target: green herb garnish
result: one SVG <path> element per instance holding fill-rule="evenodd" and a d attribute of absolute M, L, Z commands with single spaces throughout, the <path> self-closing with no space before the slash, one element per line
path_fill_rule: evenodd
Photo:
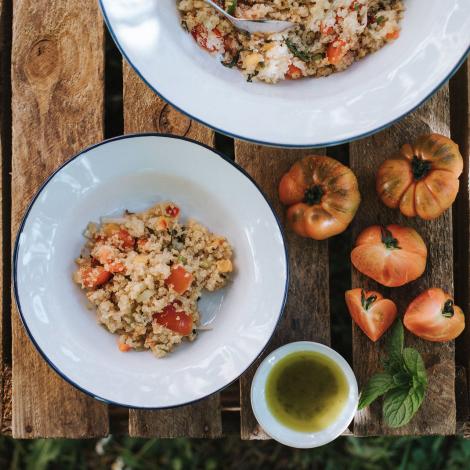
<path fill-rule="evenodd" d="M 239 60 L 240 52 L 236 52 L 238 53 L 233 57 L 231 61 L 221 61 L 221 64 L 225 66 L 225 67 L 232 68 L 237 64 Z"/>
<path fill-rule="evenodd" d="M 296 57 L 305 62 L 308 62 L 312 60 L 312 56 L 308 53 L 305 51 L 300 50 L 300 49 L 288 39 L 286 39 L 285 43 L 291 53 Z M 316 56 L 318 55 L 317 53 Z"/>
<path fill-rule="evenodd" d="M 228 13 L 233 16 L 235 12 L 237 5 L 237 1 L 239 0 L 231 0 L 231 2 L 228 6 L 227 9 L 227 13 Z"/>
<path fill-rule="evenodd" d="M 383 416 L 387 425 L 394 428 L 406 425 L 413 417 L 423 402 L 427 385 L 427 376 L 423 360 L 419 352 L 412 348 L 404 348 L 404 334 L 402 322 L 398 319 L 394 325 L 388 346 L 388 356 L 384 363 L 384 372 L 373 375 L 361 392 L 358 409 L 362 409 L 368 406 L 383 394 Z"/>
<path fill-rule="evenodd" d="M 380 25 L 386 21 L 384 20 L 386 20 L 384 16 L 380 16 L 376 18 L 376 22 L 379 26 Z"/>

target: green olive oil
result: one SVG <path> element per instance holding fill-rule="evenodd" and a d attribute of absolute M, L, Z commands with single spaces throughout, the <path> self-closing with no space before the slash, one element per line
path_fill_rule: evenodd
<path fill-rule="evenodd" d="M 335 362 L 321 353 L 307 351 L 293 352 L 281 360 L 274 366 L 267 379 L 265 393 L 268 406 L 274 417 L 282 424 L 296 431 L 305 432 L 317 432 L 326 428 L 336 420 L 347 401 L 349 390 L 347 380 L 343 372 Z"/>

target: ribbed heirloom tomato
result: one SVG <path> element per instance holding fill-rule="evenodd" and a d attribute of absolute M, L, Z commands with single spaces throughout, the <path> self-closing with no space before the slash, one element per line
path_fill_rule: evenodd
<path fill-rule="evenodd" d="M 377 341 L 392 324 L 395 320 L 397 315 L 397 308 L 394 302 L 388 299 L 384 299 L 380 293 L 373 291 L 365 291 L 360 288 L 356 288 L 345 292 L 345 297 L 346 303 L 351 316 L 360 329 L 373 341 Z"/>
<path fill-rule="evenodd" d="M 421 237 L 413 228 L 396 225 L 389 225 L 385 227 L 376 225 L 365 229 L 358 237 L 354 248 L 351 254 L 351 262 L 357 270 L 383 285 L 390 287 L 399 287 L 414 280 L 422 275 L 426 267 L 427 251 L 426 245 Z"/>
<path fill-rule="evenodd" d="M 334 159 L 324 156 L 308 156 L 295 163 L 287 173 L 282 177 L 279 187 L 279 196 L 282 203 L 288 206 L 287 217 L 288 223 L 293 230 L 301 236 L 321 240 L 331 237 L 344 231 L 354 217 L 360 203 L 360 196 L 356 177 L 350 169 Z"/>
<path fill-rule="evenodd" d="M 459 186 L 459 177 L 463 170 L 463 160 L 457 145 L 447 137 L 436 134 L 421 136 L 413 145 L 405 144 L 397 155 L 385 161 L 380 167 L 377 175 L 376 186 L 377 192 L 383 203 L 390 208 L 399 208 L 404 215 L 410 217 L 418 216 L 427 220 L 436 218 L 452 205 L 458 192 Z"/>
<path fill-rule="evenodd" d="M 465 328 L 465 317 L 461 309 L 455 305 L 451 296 L 439 288 L 431 288 L 421 294 L 411 302 L 404 316 L 404 324 L 406 328 L 414 334 L 426 340 L 436 342 L 444 342 L 452 340 L 459 336 Z"/>

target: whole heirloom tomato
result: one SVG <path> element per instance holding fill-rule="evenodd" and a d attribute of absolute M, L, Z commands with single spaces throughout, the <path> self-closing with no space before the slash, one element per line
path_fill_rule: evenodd
<path fill-rule="evenodd" d="M 365 291 L 360 288 L 356 288 L 345 292 L 345 297 L 346 303 L 351 316 L 360 329 L 373 341 L 377 341 L 392 324 L 395 320 L 397 315 L 397 308 L 394 302 L 388 299 L 384 299 L 380 293 L 373 291 Z"/>
<path fill-rule="evenodd" d="M 352 251 L 351 256 L 352 263 L 357 270 L 381 284 L 390 287 L 399 287 L 414 280 L 422 275 L 426 267 L 427 251 L 426 245 L 421 237 L 413 228 L 396 225 L 389 225 L 385 227 L 376 225 L 365 229 L 359 236 L 356 241 L 355 247 Z"/>
<path fill-rule="evenodd" d="M 391 208 L 399 208 L 404 215 L 410 217 L 418 216 L 423 219 L 430 220 L 436 218 L 452 205 L 457 195 L 459 187 L 459 177 L 463 170 L 463 160 L 456 143 L 444 136 L 436 134 L 421 136 L 413 145 L 405 144 L 397 155 L 385 161 L 379 169 L 376 182 L 376 188 L 379 196 L 384 204 Z"/>
<path fill-rule="evenodd" d="M 454 305 L 452 297 L 439 288 L 431 288 L 421 294 L 411 302 L 404 316 L 404 324 L 407 329 L 417 336 L 429 341 L 438 342 L 444 342 L 452 340 L 459 336 L 465 328 L 465 317 L 462 311 L 459 307 Z"/>
<path fill-rule="evenodd" d="M 287 217 L 288 223 L 294 231 L 301 236 L 322 240 L 338 234 L 345 230 L 354 217 L 360 203 L 360 196 L 356 177 L 350 169 L 334 159 L 324 156 L 308 156 L 295 163 L 291 168 L 282 178 L 279 185 L 279 196 L 282 203 L 288 206 Z"/>

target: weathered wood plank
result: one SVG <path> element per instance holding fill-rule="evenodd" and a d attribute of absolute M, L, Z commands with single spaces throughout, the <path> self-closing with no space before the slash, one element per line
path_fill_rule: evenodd
<path fill-rule="evenodd" d="M 72 0 L 62 2 L 14 0 L 13 24 L 12 77 L 12 151 L 13 155 L 12 174 L 12 237 L 16 236 L 18 226 L 27 204 L 45 178 L 69 156 L 86 146 L 103 138 L 103 26 L 97 3 Z M 88 437 L 106 435 L 108 431 L 107 407 L 80 392 L 64 381 L 46 365 L 27 337 L 15 307 L 12 320 L 13 362 L 13 436 L 19 438 L 48 437 Z"/>
<path fill-rule="evenodd" d="M 9 56 L 8 37 L 11 26 L 8 8 L 4 0 L 0 0 L 0 219 L 3 223 L 3 191 L 7 190 L 3 177 L 4 177 L 3 160 L 9 158 L 9 150 L 7 147 L 7 133 L 10 133 L 8 111 L 10 102 L 8 90 L 9 86 L 8 80 Z M 10 365 L 6 362 L 5 351 L 9 342 L 7 336 L 9 332 L 6 327 L 6 313 L 4 307 L 0 311 L 0 433 L 7 432 L 11 425 L 11 394 Z M 4 299 L 3 284 L 3 263 L 4 259 L 9 259 L 2 256 L 0 263 L 0 299 Z M 3 231 L 0 229 L 0 250 L 4 255 Z"/>
<path fill-rule="evenodd" d="M 304 239 L 287 230 L 286 237 L 289 252 L 290 274 L 289 296 L 283 320 L 276 330 L 275 336 L 268 347 L 269 352 L 283 344 L 298 340 L 310 340 L 330 344 L 329 287 L 328 256 L 328 243 Z M 284 222 L 284 209 L 279 201 L 277 189 L 281 177 L 297 159 L 310 154 L 323 154 L 322 150 L 288 150 L 257 146 L 236 140 L 235 153 L 236 161 L 255 179 L 273 206 L 281 221 Z M 241 426 L 241 439 L 264 439 L 268 438 L 256 421 L 252 412 L 250 401 L 250 389 L 253 376 L 259 362 L 253 366 L 240 378 Z"/>
<path fill-rule="evenodd" d="M 123 77 L 124 81 L 124 127 L 126 133 L 147 132 L 153 131 L 170 133 L 191 138 L 212 146 L 214 142 L 214 132 L 182 115 L 156 96 L 138 77 L 128 64 L 124 63 Z M 220 395 L 216 394 L 204 400 L 192 405 L 174 409 L 154 411 L 129 410 L 129 435 L 147 437 L 153 436 L 164 437 L 220 437 L 222 433 L 222 426 L 220 400 Z"/>
<path fill-rule="evenodd" d="M 396 302 L 400 313 L 403 314 L 409 302 L 417 296 L 421 291 L 431 287 L 440 287 L 449 292 L 453 292 L 453 264 L 452 219 L 450 210 L 436 220 L 428 222 L 416 219 L 407 219 L 398 212 L 387 209 L 379 200 L 375 192 L 375 174 L 380 163 L 395 152 L 403 144 L 413 140 L 421 134 L 433 132 L 450 135 L 449 100 L 448 86 L 446 86 L 417 111 L 394 126 L 369 138 L 350 145 L 350 167 L 359 175 L 360 187 L 363 201 L 353 224 L 353 239 L 366 227 L 375 224 L 397 223 L 414 227 L 423 236 L 429 251 L 426 273 L 417 281 L 396 289 L 388 289 L 378 285 L 353 269 L 352 274 L 352 286 L 376 289 Z M 422 354 L 428 371 L 429 385 L 423 405 L 410 424 L 402 428 L 396 429 L 387 428 L 383 423 L 380 403 L 374 403 L 370 408 L 358 413 L 354 423 L 354 431 L 356 435 L 410 434 L 414 435 L 437 434 L 454 434 L 456 427 L 454 343 L 437 344 L 423 341 L 407 332 L 405 344 L 417 348 Z M 385 338 L 374 345 L 355 325 L 353 331 L 353 355 L 355 372 L 361 385 L 380 368 L 379 356 L 384 353 Z"/>
<path fill-rule="evenodd" d="M 469 166 L 470 152 L 470 65 L 467 60 L 450 82 L 451 100 L 451 130 L 452 138 L 457 142 L 464 157 L 464 171 L 460 181 L 460 190 L 453 208 L 454 252 L 455 302 L 461 306 L 466 314 L 466 324 L 470 325 L 470 279 L 469 275 L 470 253 L 470 194 L 469 190 L 470 170 Z M 470 421 L 470 412 L 469 408 L 470 394 L 468 379 L 470 371 L 470 329 L 467 327 L 463 334 L 456 342 L 456 358 L 458 364 L 464 366 L 467 376 L 467 388 L 465 394 L 461 393 L 457 400 L 457 406 L 460 421 Z"/>

